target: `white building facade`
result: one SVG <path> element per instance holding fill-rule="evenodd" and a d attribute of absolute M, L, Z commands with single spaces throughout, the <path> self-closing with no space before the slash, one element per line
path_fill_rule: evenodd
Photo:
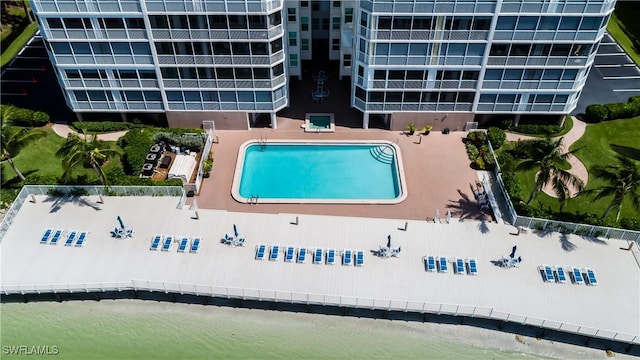
<path fill-rule="evenodd" d="M 306 77 L 302 61 L 313 61 L 315 51 L 325 51 L 330 61 L 338 62 L 337 76 L 352 78 L 350 106 L 363 112 L 362 126 L 368 128 L 371 115 L 383 116 L 389 128 L 399 128 L 410 122 L 457 128 L 479 118 L 496 115 L 564 115 L 575 108 L 616 0 L 373 0 L 351 1 L 233 0 L 33 0 L 33 7 L 68 104 L 75 112 L 164 113 L 172 126 L 213 119 L 218 123 L 250 124 L 257 114 L 269 114 L 271 126 L 277 127 L 276 112 L 290 105 L 289 81 Z"/>

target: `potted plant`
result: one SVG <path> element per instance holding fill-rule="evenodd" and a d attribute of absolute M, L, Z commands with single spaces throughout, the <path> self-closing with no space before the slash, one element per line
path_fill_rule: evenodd
<path fill-rule="evenodd" d="M 426 125 L 422 128 L 421 132 L 425 135 L 428 135 L 432 129 L 434 127 L 431 125 Z"/>
<path fill-rule="evenodd" d="M 209 177 L 212 170 L 213 164 L 213 158 L 210 154 L 207 159 L 205 161 L 203 167 L 203 177 L 207 178 Z"/>
<path fill-rule="evenodd" d="M 409 135 L 413 135 L 415 133 L 416 129 L 416 127 L 414 123 L 410 123 L 412 124 L 408 124 L 405 128 L 408 134 Z"/>

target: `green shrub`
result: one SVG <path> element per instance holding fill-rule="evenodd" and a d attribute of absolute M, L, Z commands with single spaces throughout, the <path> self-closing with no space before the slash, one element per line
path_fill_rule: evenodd
<path fill-rule="evenodd" d="M 516 176 L 514 172 L 508 171 L 503 171 L 501 175 L 506 190 L 510 197 L 513 202 L 518 202 L 522 200 L 522 197 L 520 185 Z"/>
<path fill-rule="evenodd" d="M 504 131 L 502 129 L 495 127 L 490 127 L 487 132 L 487 135 L 490 142 L 494 149 L 495 150 L 499 149 L 502 146 L 506 139 L 506 135 Z"/>
<path fill-rule="evenodd" d="M 36 127 L 40 127 L 45 125 L 49 122 L 50 118 L 48 114 L 44 112 L 38 111 L 37 111 L 33 113 L 32 124 L 32 126 Z"/>
<path fill-rule="evenodd" d="M 499 128 L 503 130 L 508 130 L 512 127 L 513 123 L 513 120 L 509 119 L 505 119 L 500 121 Z"/>
<path fill-rule="evenodd" d="M 153 138 L 155 142 L 163 141 L 169 144 L 180 147 L 185 147 L 191 151 L 197 152 L 201 151 L 204 145 L 202 138 L 199 134 L 193 135 L 173 133 L 171 132 L 166 132 L 158 132 L 153 135 Z"/>
<path fill-rule="evenodd" d="M 35 174 L 32 174 L 27 176 L 24 182 L 25 185 L 55 185 L 59 183 L 59 181 L 58 177 L 53 175 L 49 175 L 43 176 Z"/>
<path fill-rule="evenodd" d="M 143 129 L 128 132 L 118 140 L 118 145 L 123 148 L 124 152 L 122 159 L 124 173 L 128 175 L 135 175 L 137 176 L 144 163 L 150 148 L 154 143 L 152 136 L 155 130 L 151 128 Z"/>
<path fill-rule="evenodd" d="M 500 166 L 503 171 L 507 171 L 513 168 L 515 163 L 515 159 L 511 153 L 507 151 L 503 151 L 498 153 L 496 157 L 498 162 Z"/>
<path fill-rule="evenodd" d="M 613 103 L 605 105 L 608 111 L 608 120 L 619 119 L 630 118 L 640 114 L 640 105 L 632 102 L 626 102 L 624 103 Z"/>
<path fill-rule="evenodd" d="M 585 114 L 586 116 L 586 121 L 594 123 L 605 121 L 608 119 L 608 111 L 606 107 L 600 104 L 592 104 L 587 106 Z"/>
<path fill-rule="evenodd" d="M 513 131 L 526 134 L 548 135 L 552 136 L 562 131 L 562 127 L 558 125 L 534 124 L 522 124 L 512 129 Z"/>
<path fill-rule="evenodd" d="M 478 157 L 479 153 L 479 151 L 478 149 L 473 143 L 469 142 L 465 144 L 466 149 L 469 159 L 473 161 L 474 160 Z"/>
<path fill-rule="evenodd" d="M 469 132 L 466 139 L 472 143 L 477 147 L 478 147 L 486 143 L 487 139 L 487 136 L 485 132 L 481 131 L 471 131 L 473 132 Z"/>
<path fill-rule="evenodd" d="M 96 133 L 113 132 L 127 130 L 135 128 L 142 128 L 144 125 L 126 122 L 102 121 L 78 121 L 72 123 L 72 127 L 79 131 L 79 132 Z"/>
<path fill-rule="evenodd" d="M 623 218 L 620 220 L 620 224 L 623 228 L 631 230 L 636 230 L 640 231 L 640 220 L 635 218 Z"/>

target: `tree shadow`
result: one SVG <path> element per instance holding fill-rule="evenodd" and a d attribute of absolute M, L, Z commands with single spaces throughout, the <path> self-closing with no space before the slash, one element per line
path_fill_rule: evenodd
<path fill-rule="evenodd" d="M 584 235 L 580 235 L 581 238 L 587 241 L 598 244 L 604 245 L 608 245 L 608 243 L 604 240 L 597 238 L 599 237 Z"/>
<path fill-rule="evenodd" d="M 546 229 L 542 230 L 538 229 L 535 229 L 531 232 L 542 238 L 550 236 L 554 231 L 552 230 Z"/>
<path fill-rule="evenodd" d="M 560 233 L 560 237 L 559 238 L 561 245 L 562 249 L 565 251 L 572 251 L 576 249 L 578 247 L 572 242 L 571 242 L 567 233 Z"/>
<path fill-rule="evenodd" d="M 88 200 L 84 197 L 80 196 L 49 196 L 42 202 L 52 202 L 49 212 L 54 213 L 61 209 L 64 204 L 72 204 L 83 207 L 87 206 L 97 211 L 103 210 L 95 203 Z"/>
<path fill-rule="evenodd" d="M 449 204 L 444 205 L 446 209 L 451 210 L 453 216 L 458 217 L 461 221 L 466 219 L 487 220 L 487 216 L 491 217 L 491 215 L 486 213 L 480 209 L 479 205 L 475 199 L 470 198 L 467 194 L 463 193 L 460 189 L 457 189 L 458 194 L 460 195 L 460 199 L 456 200 L 448 200 Z"/>
<path fill-rule="evenodd" d="M 486 234 L 490 232 L 490 230 L 487 223 L 485 219 L 482 219 L 478 225 L 478 227 L 479 231 L 483 234 Z"/>

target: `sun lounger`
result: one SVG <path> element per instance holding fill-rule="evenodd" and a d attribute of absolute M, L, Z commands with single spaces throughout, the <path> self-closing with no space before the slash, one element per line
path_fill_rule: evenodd
<path fill-rule="evenodd" d="M 160 235 L 155 235 L 152 241 L 150 248 L 150 250 L 156 251 L 158 248 L 162 240 L 162 236 Z"/>
<path fill-rule="evenodd" d="M 598 282 L 594 272 L 592 269 L 588 268 L 585 269 L 586 275 L 587 285 L 596 286 Z"/>
<path fill-rule="evenodd" d="M 470 275 L 477 275 L 477 263 L 476 259 L 472 258 L 468 259 L 468 270 Z"/>
<path fill-rule="evenodd" d="M 245 238 L 236 238 L 233 244 L 235 246 L 244 246 L 245 240 Z"/>
<path fill-rule="evenodd" d="M 65 246 L 71 246 L 73 243 L 77 234 L 77 231 L 71 231 L 68 235 L 66 240 L 65 242 Z"/>
<path fill-rule="evenodd" d="M 443 272 L 444 273 L 448 272 L 448 268 L 446 258 L 441 256 L 439 258 L 438 264 L 439 268 L 439 272 Z"/>
<path fill-rule="evenodd" d="M 574 268 L 576 267 L 572 268 L 572 272 L 573 282 L 576 284 L 583 284 L 584 282 L 584 281 L 583 277 L 579 268 Z"/>
<path fill-rule="evenodd" d="M 357 252 L 356 250 L 355 261 L 355 266 L 359 266 L 360 267 L 364 265 L 364 252 L 359 250 Z"/>
<path fill-rule="evenodd" d="M 179 252 L 185 252 L 187 248 L 189 240 L 189 238 L 187 237 L 182 237 L 179 244 L 178 251 Z"/>
<path fill-rule="evenodd" d="M 192 241 L 190 251 L 192 253 L 196 253 L 199 251 L 199 247 L 201 240 L 200 238 L 193 238 Z"/>
<path fill-rule="evenodd" d="M 287 262 L 291 262 L 294 260 L 295 254 L 295 247 L 291 246 L 287 246 L 289 247 L 286 247 L 285 256 L 285 261 Z"/>
<path fill-rule="evenodd" d="M 314 254 L 313 261 L 315 264 L 321 264 L 323 261 L 323 250 L 322 248 L 318 248 L 314 250 Z"/>
<path fill-rule="evenodd" d="M 223 239 L 225 244 L 229 245 L 233 243 L 234 242 L 234 238 L 230 236 L 227 234 L 226 233 L 224 239 Z"/>
<path fill-rule="evenodd" d="M 343 255 L 342 264 L 347 266 L 351 265 L 352 261 L 353 254 L 351 250 L 347 249 L 346 248 L 343 252 Z"/>
<path fill-rule="evenodd" d="M 161 251 L 169 251 L 173 241 L 173 237 L 171 236 L 166 236 L 163 243 Z"/>
<path fill-rule="evenodd" d="M 40 241 L 41 244 L 46 244 L 49 239 L 49 238 L 53 232 L 53 229 L 49 228 L 50 229 L 46 229 Z"/>
<path fill-rule="evenodd" d="M 50 244 L 55 245 L 56 245 L 61 236 L 62 236 L 63 230 L 56 230 L 52 238 L 51 239 Z"/>
<path fill-rule="evenodd" d="M 557 277 L 556 278 L 559 283 L 566 283 L 566 274 L 564 270 L 561 266 L 556 266 L 556 273 Z"/>
<path fill-rule="evenodd" d="M 307 251 L 306 248 L 299 248 L 298 251 L 297 262 L 300 263 L 305 263 L 306 259 L 306 255 Z"/>
<path fill-rule="evenodd" d="M 425 265 L 425 267 L 426 271 L 431 272 L 437 271 L 436 270 L 436 262 L 434 256 L 427 256 L 423 258 Z"/>
<path fill-rule="evenodd" d="M 456 274 L 464 274 L 465 272 L 465 268 L 464 263 L 462 258 L 456 258 L 455 261 L 455 269 L 454 269 Z"/>
<path fill-rule="evenodd" d="M 271 248 L 269 259 L 273 261 L 278 260 L 279 250 L 280 249 L 279 245 L 272 245 Z"/>
<path fill-rule="evenodd" d="M 556 279 L 555 278 L 553 271 L 551 267 L 546 265 L 544 265 L 540 267 L 541 273 L 542 271 L 544 281 L 547 282 L 555 282 Z"/>
<path fill-rule="evenodd" d="M 81 232 L 75 244 L 76 247 L 80 247 L 83 246 L 84 243 L 88 234 L 87 232 Z"/>
<path fill-rule="evenodd" d="M 328 249 L 327 252 L 326 260 L 326 264 L 330 265 L 334 265 L 335 263 L 335 249 Z"/>
<path fill-rule="evenodd" d="M 261 244 L 256 247 L 256 254 L 255 258 L 258 260 L 264 260 L 266 253 L 266 245 L 262 244 Z"/>

